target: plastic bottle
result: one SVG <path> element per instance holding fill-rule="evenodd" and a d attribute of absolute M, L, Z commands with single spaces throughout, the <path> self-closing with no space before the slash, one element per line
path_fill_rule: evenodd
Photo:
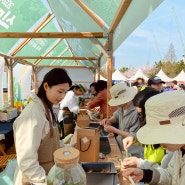
<path fill-rule="evenodd" d="M 47 185 L 86 185 L 86 175 L 83 169 L 79 163 L 78 164 L 79 156 L 79 151 L 76 149 L 71 147 L 71 148 L 64 147 L 59 149 L 54 152 L 54 158 L 55 164 L 51 169 L 48 174 L 47 183 Z"/>

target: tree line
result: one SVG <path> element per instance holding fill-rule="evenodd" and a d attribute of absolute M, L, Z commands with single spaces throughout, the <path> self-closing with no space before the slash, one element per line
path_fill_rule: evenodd
<path fill-rule="evenodd" d="M 156 75 L 160 70 L 161 69 L 163 70 L 165 74 L 171 78 L 173 78 L 177 76 L 181 71 L 182 70 L 184 70 L 185 72 L 185 63 L 184 59 L 179 60 L 181 61 L 176 61 L 176 57 L 174 47 L 175 46 L 171 43 L 168 50 L 166 55 L 165 56 L 163 60 L 157 61 L 155 63 L 152 70 L 148 71 L 148 73 L 146 75 L 149 77 Z M 119 70 L 124 73 L 130 69 L 128 67 L 124 67 L 120 69 Z M 185 55 L 182 56 L 185 57 Z"/>

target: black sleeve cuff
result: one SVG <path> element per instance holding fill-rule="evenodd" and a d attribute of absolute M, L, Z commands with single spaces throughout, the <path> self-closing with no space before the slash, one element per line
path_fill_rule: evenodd
<path fill-rule="evenodd" d="M 153 172 L 154 171 L 150 170 L 143 169 L 143 179 L 141 179 L 141 182 L 149 183 L 152 179 L 153 173 Z"/>

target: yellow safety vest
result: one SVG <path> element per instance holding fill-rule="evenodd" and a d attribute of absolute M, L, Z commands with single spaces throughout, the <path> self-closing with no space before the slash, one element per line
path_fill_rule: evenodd
<path fill-rule="evenodd" d="M 166 153 L 166 150 L 164 149 L 160 146 L 159 147 L 155 149 L 154 146 L 155 145 L 145 145 L 144 150 L 144 159 L 147 159 L 149 161 L 158 163 L 160 166 L 161 162 L 162 159 Z"/>

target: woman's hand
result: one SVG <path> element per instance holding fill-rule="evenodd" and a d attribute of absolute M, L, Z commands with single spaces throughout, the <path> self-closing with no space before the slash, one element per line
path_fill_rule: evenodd
<path fill-rule="evenodd" d="M 95 112 L 96 112 L 100 111 L 100 107 L 96 107 L 92 110 Z"/>
<path fill-rule="evenodd" d="M 126 150 L 124 151 L 128 150 L 128 149 L 132 144 L 134 140 L 134 137 L 130 135 L 128 136 L 122 140 L 124 149 Z"/>
<path fill-rule="evenodd" d="M 100 122 L 100 125 L 106 126 L 107 125 L 111 125 L 110 120 L 106 118 L 104 119 Z"/>
<path fill-rule="evenodd" d="M 109 125 L 105 125 L 104 128 L 105 131 L 110 133 L 114 133 L 115 129 L 115 127 Z"/>
<path fill-rule="evenodd" d="M 129 157 L 125 158 L 122 162 L 122 167 L 123 169 L 128 168 L 132 168 L 130 167 L 135 168 L 136 168 L 139 162 L 139 158 L 135 157 Z"/>
<path fill-rule="evenodd" d="M 142 178 L 143 180 L 143 170 L 142 170 L 138 168 L 129 168 L 127 169 L 123 169 L 122 173 L 123 179 L 125 178 L 129 180 L 129 175 L 133 180 L 133 181 L 137 183 L 138 181 L 139 183 Z"/>

